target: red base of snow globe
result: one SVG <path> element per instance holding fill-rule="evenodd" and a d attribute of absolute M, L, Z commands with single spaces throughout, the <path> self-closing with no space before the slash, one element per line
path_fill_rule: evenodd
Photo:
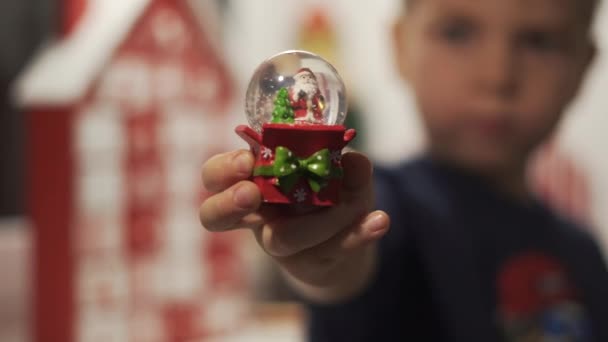
<path fill-rule="evenodd" d="M 342 167 L 341 163 L 342 149 L 355 137 L 356 133 L 354 129 L 347 129 L 340 125 L 292 124 L 281 124 L 265 123 L 261 135 L 247 125 L 241 125 L 236 128 L 235 132 L 249 144 L 255 157 L 255 164 L 253 180 L 261 190 L 264 202 L 271 203 L 296 204 L 304 204 L 318 206 L 331 206 L 338 203 L 342 176 Z"/>

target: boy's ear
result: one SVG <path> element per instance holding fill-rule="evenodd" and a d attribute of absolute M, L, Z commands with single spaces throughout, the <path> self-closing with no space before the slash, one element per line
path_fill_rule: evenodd
<path fill-rule="evenodd" d="M 588 44 L 587 50 L 585 58 L 584 72 L 586 72 L 594 62 L 597 55 L 597 46 L 595 42 L 596 41 L 591 40 Z"/>
<path fill-rule="evenodd" d="M 402 15 L 393 23 L 392 30 L 392 39 L 394 55 L 394 59 L 400 75 L 404 80 L 408 80 L 410 75 L 409 76 L 408 59 L 407 42 L 406 19 Z"/>
<path fill-rule="evenodd" d="M 594 40 L 590 40 L 586 45 L 581 67 L 580 72 L 580 80 L 584 79 L 590 69 L 592 65 L 595 60 L 597 53 L 597 47 Z M 579 83 L 581 82 L 583 81 L 579 81 Z"/>
<path fill-rule="evenodd" d="M 582 84 L 586 77 L 596 57 L 597 53 L 597 47 L 593 40 L 589 40 L 586 44 L 584 54 L 581 59 L 578 68 L 578 72 L 577 79 L 573 83 L 572 94 L 570 94 L 570 98 L 577 96 L 581 89 Z"/>

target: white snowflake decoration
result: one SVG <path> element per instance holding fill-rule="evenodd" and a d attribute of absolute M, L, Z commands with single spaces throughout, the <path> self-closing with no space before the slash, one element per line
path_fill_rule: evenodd
<path fill-rule="evenodd" d="M 261 151 L 262 158 L 266 160 L 272 158 L 273 154 L 272 150 L 271 149 L 267 147 L 263 147 Z"/>
<path fill-rule="evenodd" d="M 342 155 L 341 151 L 339 150 L 335 150 L 330 152 L 330 158 L 333 163 L 338 163 L 341 161 Z"/>
<path fill-rule="evenodd" d="M 295 191 L 294 196 L 295 200 L 299 203 L 304 202 L 307 198 L 307 193 L 304 188 L 299 188 Z"/>

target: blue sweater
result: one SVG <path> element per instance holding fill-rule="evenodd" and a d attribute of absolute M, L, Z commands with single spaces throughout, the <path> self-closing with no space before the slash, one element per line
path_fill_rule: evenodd
<path fill-rule="evenodd" d="M 387 212 L 392 219 L 391 230 L 380 242 L 378 271 L 370 287 L 362 294 L 349 302 L 330 306 L 309 305 L 309 337 L 313 341 L 518 341 L 535 336 L 544 336 L 547 342 L 570 336 L 569 341 L 608 341 L 608 271 L 597 245 L 583 229 L 559 217 L 537 202 L 524 205 L 503 197 L 481 181 L 465 173 L 426 159 L 419 159 L 392 169 L 376 169 L 374 173 L 378 208 Z"/>

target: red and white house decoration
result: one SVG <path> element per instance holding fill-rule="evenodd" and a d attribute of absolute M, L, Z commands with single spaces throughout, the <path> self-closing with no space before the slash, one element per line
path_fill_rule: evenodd
<path fill-rule="evenodd" d="M 245 288 L 238 238 L 204 234 L 197 220 L 197 209 L 201 199 L 199 173 L 202 162 L 213 153 L 226 148 L 221 133 L 226 126 L 224 114 L 232 98 L 232 86 L 226 69 L 187 0 L 66 0 L 62 37 L 41 52 L 17 82 L 17 99 L 27 113 L 27 142 L 29 213 L 35 232 L 34 341 L 198 341 L 232 327 L 243 308 Z"/>

